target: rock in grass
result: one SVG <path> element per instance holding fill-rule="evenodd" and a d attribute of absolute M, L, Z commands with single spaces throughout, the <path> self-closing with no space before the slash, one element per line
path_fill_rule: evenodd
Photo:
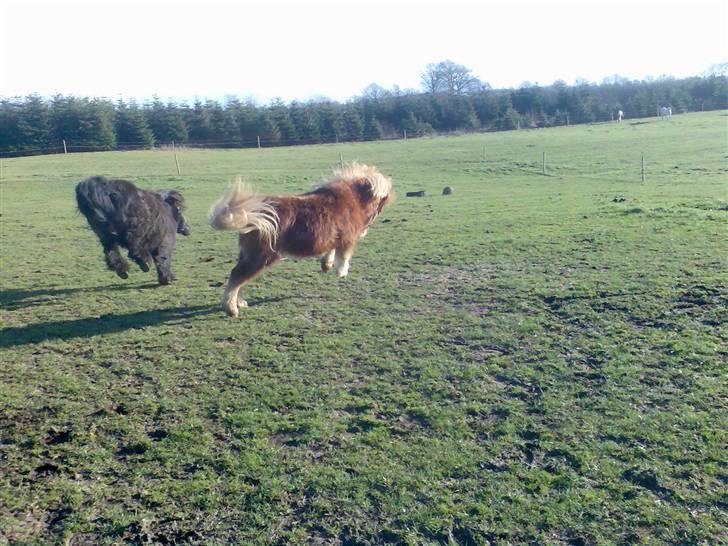
<path fill-rule="evenodd" d="M 449 186 L 445 186 L 442 191 L 442 195 L 449 195 L 453 193 L 453 191 L 451 187 Z"/>

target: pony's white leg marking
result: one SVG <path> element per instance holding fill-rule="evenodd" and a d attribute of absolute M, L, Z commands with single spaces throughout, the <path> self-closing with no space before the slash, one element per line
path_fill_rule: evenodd
<path fill-rule="evenodd" d="M 353 253 L 353 250 L 345 250 L 340 252 L 336 252 L 335 259 L 335 267 L 337 276 L 341 278 L 345 277 L 348 273 L 349 268 L 350 264 L 350 259 Z"/>
<path fill-rule="evenodd" d="M 336 250 L 332 249 L 326 254 L 321 257 L 321 268 L 322 272 L 326 272 L 330 271 L 334 264 L 336 252 Z"/>
<path fill-rule="evenodd" d="M 231 288 L 229 285 L 225 290 L 222 300 L 222 305 L 223 309 L 229 316 L 234 317 L 238 317 L 238 308 L 239 304 L 238 299 L 238 294 L 240 286 L 235 287 Z M 247 307 L 247 302 L 242 301 L 246 304 L 241 307 Z"/>

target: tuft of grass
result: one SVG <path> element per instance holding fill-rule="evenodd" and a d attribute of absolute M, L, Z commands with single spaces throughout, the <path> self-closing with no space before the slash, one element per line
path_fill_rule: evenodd
<path fill-rule="evenodd" d="M 187 150 L 179 152 L 183 175 L 177 177 L 173 154 L 165 151 L 81 154 L 4 160 L 0 192 L 0 367 L 0 542 L 15 543 L 488 544 L 726 543 L 726 422 L 728 418 L 725 378 L 728 294 L 726 271 L 725 125 L 719 112 L 676 116 L 668 123 L 657 120 L 445 138 L 255 150 Z M 235 234 L 214 232 L 206 226 L 207 209 L 239 173 L 265 194 L 301 192 L 328 176 L 340 155 L 376 165 L 393 179 L 399 198 L 360 241 L 346 280 L 320 274 L 315 260 L 286 260 L 243 288 L 250 305 L 237 321 L 226 318 L 218 305 L 222 286 L 237 254 Z M 193 235 L 179 240 L 173 266 L 179 281 L 157 288 L 153 274 L 135 270 L 125 282 L 104 269 L 100 246 L 74 207 L 73 184 L 94 173 L 125 177 L 144 187 L 173 187 L 184 191 Z M 647 157 L 648 182 L 640 183 L 640 151 Z M 542 150 L 549 160 L 547 177 L 539 176 Z M 404 193 L 421 189 L 426 197 L 408 200 Z M 479 159 L 486 143 L 489 161 Z"/>

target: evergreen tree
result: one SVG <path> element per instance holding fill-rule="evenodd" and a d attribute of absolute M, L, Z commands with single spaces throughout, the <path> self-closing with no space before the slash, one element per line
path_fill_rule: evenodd
<path fill-rule="evenodd" d="M 343 120 L 344 140 L 351 141 L 357 141 L 362 140 L 364 133 L 364 123 L 360 114 L 355 106 L 351 105 L 344 111 Z"/>
<path fill-rule="evenodd" d="M 156 142 L 168 144 L 171 143 L 185 143 L 188 139 L 188 133 L 181 109 L 172 103 L 165 105 L 156 97 L 153 102 L 145 108 L 145 113 L 148 124 L 154 135 Z"/>
<path fill-rule="evenodd" d="M 78 136 L 81 145 L 94 150 L 109 150 L 113 149 L 117 146 L 117 142 L 115 130 L 115 112 L 113 104 L 105 100 L 97 99 L 90 101 L 84 100 L 84 107 L 80 110 L 78 129 Z"/>
<path fill-rule="evenodd" d="M 213 133 L 210 113 L 207 107 L 197 100 L 191 109 L 187 109 L 187 118 L 186 123 L 188 130 L 189 140 L 196 143 L 210 142 L 213 138 Z"/>
<path fill-rule="evenodd" d="M 339 110 L 336 105 L 330 102 L 322 102 L 317 105 L 318 116 L 320 124 L 320 137 L 326 142 L 334 142 L 343 136 L 343 121 Z"/>
<path fill-rule="evenodd" d="M 300 138 L 295 126 L 290 116 L 289 111 L 281 99 L 274 99 L 269 108 L 270 115 L 278 130 L 280 143 L 284 145 L 292 145 Z"/>
<path fill-rule="evenodd" d="M 29 95 L 21 105 L 19 110 L 17 123 L 19 146 L 22 148 L 28 148 L 43 149 L 49 144 L 51 136 L 50 125 L 50 112 L 47 104 L 39 95 Z"/>
<path fill-rule="evenodd" d="M 294 101 L 290 106 L 290 116 L 296 129 L 297 134 L 300 140 L 305 143 L 309 143 L 318 142 L 320 138 L 320 134 L 319 119 L 316 112 L 311 105 L 303 105 Z"/>
<path fill-rule="evenodd" d="M 132 101 L 127 106 L 122 99 L 117 104 L 115 128 L 117 141 L 122 146 L 127 145 L 149 147 L 153 146 L 155 141 L 154 136 L 143 113 L 136 103 Z"/>
<path fill-rule="evenodd" d="M 268 109 L 260 109 L 257 114 L 255 125 L 256 141 L 259 136 L 263 144 L 280 144 L 281 134 Z"/>
<path fill-rule="evenodd" d="M 256 143 L 259 132 L 259 121 L 261 113 L 252 102 L 246 104 L 238 105 L 235 109 L 234 115 L 237 123 L 242 140 L 244 145 L 251 145 Z M 267 132 L 272 131 L 268 127 Z"/>
<path fill-rule="evenodd" d="M 364 139 L 370 141 L 379 140 L 383 138 L 383 130 L 381 125 L 379 121 L 373 116 L 368 118 L 364 128 Z"/>
<path fill-rule="evenodd" d="M 240 145 L 240 133 L 239 128 L 231 109 L 223 109 L 218 103 L 211 101 L 207 101 L 206 107 L 210 113 L 210 125 L 212 133 L 212 137 L 218 147 L 232 147 Z"/>
<path fill-rule="evenodd" d="M 0 152 L 20 150 L 20 132 L 18 128 L 19 114 L 20 109 L 18 104 L 8 99 L 2 99 L 0 102 Z"/>
<path fill-rule="evenodd" d="M 414 137 L 419 136 L 417 133 L 417 120 L 413 112 L 410 111 L 405 118 L 403 122 L 402 127 L 408 137 Z"/>

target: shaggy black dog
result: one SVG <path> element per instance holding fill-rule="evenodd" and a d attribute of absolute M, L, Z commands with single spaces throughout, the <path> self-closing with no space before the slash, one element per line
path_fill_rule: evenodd
<path fill-rule="evenodd" d="M 191 232 L 182 213 L 184 202 L 182 195 L 177 190 L 164 190 L 150 191 L 137 188 L 131 182 L 98 176 L 81 181 L 76 187 L 76 196 L 79 210 L 87 219 L 90 226 L 102 243 L 107 267 L 125 280 L 128 276 L 129 266 L 120 253 L 119 246 L 128 249 L 128 256 L 145 272 L 149 271 L 149 262 L 154 261 L 160 284 L 168 284 L 175 279 L 171 269 L 171 259 L 174 248 L 176 232 L 186 236 Z"/>

